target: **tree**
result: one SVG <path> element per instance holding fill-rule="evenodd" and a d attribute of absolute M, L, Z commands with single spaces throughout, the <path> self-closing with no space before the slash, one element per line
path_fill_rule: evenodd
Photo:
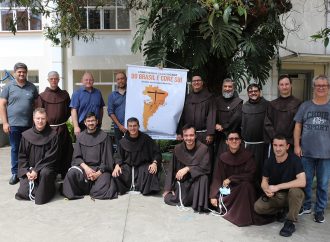
<path fill-rule="evenodd" d="M 282 42 L 284 38 L 283 30 L 279 19 L 279 15 L 291 9 L 291 4 L 289 0 L 119 0 L 126 2 L 130 8 L 142 14 L 137 23 L 138 27 L 132 47 L 132 52 L 143 51 L 147 65 L 163 65 L 169 67 L 183 66 L 201 74 L 208 83 L 211 88 L 219 85 L 225 77 L 232 77 L 236 82 L 239 91 L 252 79 L 263 85 L 268 78 L 271 67 L 270 62 L 278 53 L 278 44 Z M 85 6 L 89 3 L 97 7 L 109 4 L 110 0 L 0 0 L 0 2 L 5 2 L 10 6 L 22 6 L 30 9 L 33 14 L 39 14 L 48 18 L 51 24 L 44 27 L 44 35 L 56 45 L 68 46 L 74 37 L 85 41 L 94 40 L 93 31 L 85 28 Z M 13 33 L 16 33 L 16 23 L 20 19 L 12 19 L 9 24 Z M 151 39 L 146 38 L 150 29 Z"/>
<path fill-rule="evenodd" d="M 183 66 L 202 75 L 214 90 L 225 77 L 232 77 L 235 81 L 240 92 L 251 79 L 263 85 L 268 78 L 271 67 L 270 61 L 278 54 L 278 44 L 284 40 L 283 29 L 279 20 L 279 15 L 291 9 L 291 1 L 281 0 L 274 1 L 268 0 L 256 0 L 252 1 L 236 0 L 154 0 L 132 0 L 128 2 L 131 8 L 146 12 L 138 21 L 138 30 L 135 36 L 132 48 L 132 52 L 143 51 L 147 65 L 165 65 L 169 67 Z M 145 40 L 149 30 L 151 30 L 151 39 Z"/>
<path fill-rule="evenodd" d="M 87 42 L 94 39 L 94 33 L 84 27 L 85 21 L 85 14 L 86 10 L 85 8 L 89 2 L 93 2 L 93 6 L 99 7 L 103 6 L 109 2 L 109 0 L 44 0 L 0 0 L 0 3 L 6 3 L 6 6 L 12 7 L 23 7 L 30 10 L 34 14 L 43 16 L 49 19 L 50 24 L 43 28 L 45 37 L 51 40 L 55 45 L 68 46 L 71 42 L 73 38 L 81 39 Z M 14 34 L 17 32 L 16 25 L 20 18 L 18 17 L 15 19 L 10 19 L 8 23 L 10 29 Z"/>

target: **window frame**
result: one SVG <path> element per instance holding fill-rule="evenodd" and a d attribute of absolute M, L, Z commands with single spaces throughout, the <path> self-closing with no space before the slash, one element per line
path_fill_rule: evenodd
<path fill-rule="evenodd" d="M 41 14 L 39 14 L 40 20 L 40 29 L 31 29 L 31 22 L 33 18 L 33 16 L 37 16 L 37 15 L 32 13 L 30 8 L 22 7 L 18 7 L 14 6 L 12 7 L 8 7 L 2 6 L 0 3 L 0 32 L 11 32 L 11 30 L 9 29 L 4 30 L 3 27 L 3 12 L 12 14 L 12 19 L 15 20 L 16 20 L 15 27 L 17 32 L 27 32 L 25 31 L 34 32 L 38 32 L 42 31 L 42 18 Z M 27 29 L 18 29 L 19 25 L 19 23 L 17 23 L 17 17 L 19 12 L 27 12 Z M 2 4 L 5 4 L 7 2 L 2 2 Z"/>
<path fill-rule="evenodd" d="M 86 26 L 83 27 L 85 27 L 89 30 L 95 30 L 93 31 L 102 30 L 112 30 L 110 31 L 117 30 L 130 30 L 131 28 L 131 15 L 129 9 L 128 12 L 128 27 L 126 28 L 118 28 L 118 9 L 127 9 L 125 5 L 118 4 L 118 1 L 121 1 L 119 0 L 115 0 L 115 5 L 108 5 L 100 6 L 92 5 L 88 5 L 83 8 L 85 8 Z M 88 10 L 92 10 L 99 11 L 100 19 L 100 28 L 98 29 L 91 28 L 89 27 L 90 23 L 89 14 Z M 105 10 L 112 11 L 110 10 L 115 10 L 115 28 L 105 28 L 105 21 L 104 16 Z"/>

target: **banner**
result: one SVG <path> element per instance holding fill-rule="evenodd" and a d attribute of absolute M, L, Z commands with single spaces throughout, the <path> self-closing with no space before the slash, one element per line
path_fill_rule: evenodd
<path fill-rule="evenodd" d="M 176 135 L 176 130 L 183 108 L 184 103 L 188 70 L 184 69 L 175 69 L 141 66 L 127 65 L 127 90 L 126 99 L 125 120 L 125 124 L 127 123 L 127 119 L 131 117 L 136 117 L 140 123 L 140 130 L 148 134 L 155 139 L 175 139 Z"/>

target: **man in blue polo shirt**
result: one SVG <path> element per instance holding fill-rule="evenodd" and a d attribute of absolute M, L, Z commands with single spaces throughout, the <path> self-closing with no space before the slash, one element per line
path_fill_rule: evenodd
<path fill-rule="evenodd" d="M 16 63 L 14 67 L 15 80 L 9 82 L 4 88 L 0 96 L 0 114 L 3 124 L 3 131 L 9 135 L 11 150 L 11 168 L 12 176 L 8 183 L 12 185 L 17 184 L 19 180 L 17 176 L 18 166 L 18 153 L 20 141 L 22 136 L 21 134 L 26 130 L 32 127 L 32 116 L 34 104 L 35 101 L 38 96 L 37 88 L 31 82 L 27 81 L 27 66 L 23 63 Z"/>
<path fill-rule="evenodd" d="M 83 86 L 74 92 L 72 96 L 70 105 L 71 109 L 71 116 L 74 128 L 75 135 L 77 135 L 86 128 L 84 123 L 84 119 L 87 114 L 91 112 L 95 113 L 98 120 L 102 121 L 103 115 L 103 108 L 105 105 L 102 96 L 101 92 L 97 89 L 93 87 L 94 79 L 92 74 L 88 72 L 85 72 L 82 78 L 82 82 Z"/>
<path fill-rule="evenodd" d="M 119 145 L 119 141 L 127 130 L 124 125 L 125 113 L 126 94 L 126 90 L 127 78 L 125 73 L 123 72 L 118 72 L 116 75 L 117 90 L 113 91 L 109 96 L 108 101 L 108 113 L 109 117 L 113 120 L 114 124 L 115 138 L 116 144 Z"/>

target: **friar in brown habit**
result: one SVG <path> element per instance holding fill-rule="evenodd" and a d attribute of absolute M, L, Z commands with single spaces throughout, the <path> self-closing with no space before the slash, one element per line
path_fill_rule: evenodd
<path fill-rule="evenodd" d="M 276 134 L 285 134 L 291 149 L 293 150 L 293 132 L 295 124 L 294 119 L 295 114 L 296 114 L 301 103 L 301 101 L 293 96 L 292 95 L 292 81 L 288 75 L 281 75 L 278 80 L 278 88 L 280 96 L 276 99 L 270 102 L 270 104 L 267 109 L 264 125 L 265 125 L 265 143 L 271 144 L 273 139 Z"/>
<path fill-rule="evenodd" d="M 186 124 L 190 124 L 195 126 L 196 130 L 197 139 L 203 143 L 209 145 L 213 143 L 215 131 L 216 112 L 214 98 L 213 94 L 209 92 L 205 86 L 201 76 L 195 74 L 192 78 L 192 91 L 186 97 L 182 114 L 179 123 L 177 130 L 177 139 L 182 141 L 182 127 Z"/>
<path fill-rule="evenodd" d="M 196 134 L 194 126 L 187 124 L 183 128 L 183 136 L 184 142 L 181 143 L 175 146 L 172 163 L 171 161 L 166 178 L 163 196 L 164 196 L 164 202 L 169 205 L 191 206 L 195 211 L 204 212 L 208 210 L 209 179 L 209 175 L 211 167 L 211 163 L 209 157 L 208 147 L 196 139 Z"/>
<path fill-rule="evenodd" d="M 144 195 L 160 192 L 160 189 L 158 173 L 161 161 L 161 153 L 155 141 L 149 136 L 139 130 L 139 120 L 133 117 L 127 120 L 127 131 L 124 137 L 120 141 L 117 152 L 115 155 L 115 161 L 116 165 L 112 174 L 118 192 L 122 195 L 129 191 L 133 191 L 140 192 Z"/>
<path fill-rule="evenodd" d="M 113 171 L 114 162 L 112 154 L 112 144 L 110 136 L 98 128 L 98 121 L 94 112 L 92 112 L 87 114 L 84 122 L 86 129 L 77 136 L 77 140 L 74 147 L 72 166 L 69 170 L 64 180 L 63 187 L 63 195 L 69 199 L 76 199 L 83 198 L 84 195 L 89 195 L 93 198 L 98 199 L 110 199 L 117 198 L 117 193 L 111 175 L 112 169 Z"/>
<path fill-rule="evenodd" d="M 69 105 L 70 103 L 70 98 L 68 92 L 64 90 L 62 90 L 58 87 L 59 79 L 59 74 L 55 71 L 51 71 L 48 75 L 48 80 L 50 84 L 50 87 L 47 87 L 44 92 L 40 93 L 40 94 L 37 100 L 37 107 L 45 108 L 50 126 L 54 131 L 56 131 L 59 137 L 59 149 L 62 150 L 58 154 L 56 165 L 56 169 L 57 173 L 61 174 L 63 180 L 71 164 L 72 155 L 73 151 L 72 142 L 66 123 L 71 113 Z"/>
<path fill-rule="evenodd" d="M 55 131 L 52 130 L 47 123 L 47 116 L 45 110 L 42 108 L 37 108 L 33 113 L 33 120 L 34 124 L 32 128 L 22 133 L 22 139 L 21 139 L 18 157 L 19 162 L 18 175 L 20 178 L 20 185 L 18 191 L 15 196 L 16 199 L 21 200 L 34 200 L 36 204 L 43 204 L 49 202 L 55 194 L 55 180 L 56 178 L 55 165 L 58 149 L 58 138 Z"/>
<path fill-rule="evenodd" d="M 222 88 L 222 95 L 218 96 L 215 101 L 216 103 L 216 127 L 215 125 L 216 133 L 216 140 L 215 144 L 216 148 L 216 155 L 218 156 L 223 152 L 227 151 L 226 138 L 227 135 L 230 130 L 240 130 L 241 125 L 243 100 L 238 97 L 235 91 L 234 81 L 228 78 L 223 81 Z"/>
<path fill-rule="evenodd" d="M 243 105 L 242 110 L 242 118 L 241 133 L 245 148 L 249 150 L 253 153 L 257 168 L 256 175 L 257 178 L 256 181 L 261 193 L 261 186 L 260 188 L 262 170 L 264 161 L 267 157 L 267 146 L 264 141 L 264 137 L 263 130 L 265 116 L 266 112 L 269 102 L 261 96 L 261 89 L 259 84 L 253 83 L 247 87 L 247 91 L 249 98 Z"/>
<path fill-rule="evenodd" d="M 229 187 L 231 191 L 229 195 L 223 197 L 223 202 L 228 211 L 223 217 L 237 226 L 246 226 L 254 224 L 263 224 L 269 222 L 254 212 L 254 203 L 257 199 L 255 184 L 255 180 L 256 164 L 250 151 L 248 151 L 241 147 L 241 139 L 239 133 L 236 131 L 230 131 L 226 140 L 229 150 L 221 154 L 215 165 L 210 191 L 210 202 L 214 207 L 218 207 L 219 189 L 221 187 Z"/>

